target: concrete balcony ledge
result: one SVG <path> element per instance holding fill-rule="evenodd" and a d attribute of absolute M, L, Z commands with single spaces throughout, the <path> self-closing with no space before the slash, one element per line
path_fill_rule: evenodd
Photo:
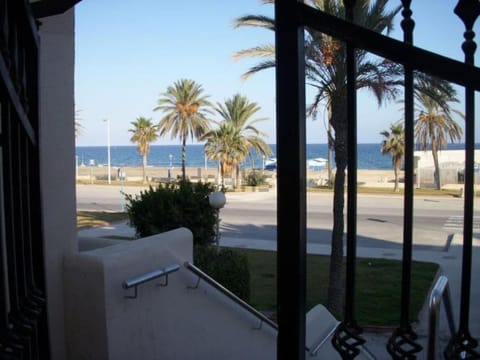
<path fill-rule="evenodd" d="M 170 285 L 166 287 L 156 286 L 164 280 L 158 279 L 141 285 L 138 289 L 138 299 L 129 299 L 125 297 L 132 294 L 133 289 L 122 289 L 122 282 L 140 275 L 176 263 L 181 265 L 185 261 L 192 261 L 193 251 L 192 233 L 187 229 L 182 228 L 134 241 L 124 241 L 119 244 L 81 252 L 64 259 L 64 275 L 68 359 L 131 359 L 135 358 L 148 359 L 162 358 L 159 354 L 167 326 L 164 322 L 169 309 L 175 306 L 175 295 L 179 282 L 172 281 L 177 274 L 171 274 Z"/>
<path fill-rule="evenodd" d="M 201 359 L 262 360 L 275 359 L 276 347 L 276 331 L 265 325 L 258 329 L 259 321 L 220 291 L 199 280 L 197 276 L 182 265 L 186 262 L 193 262 L 193 235 L 188 229 L 181 228 L 150 237 L 80 252 L 65 258 L 64 269 L 66 336 L 68 360 L 87 359 L 91 360 L 156 359 Z M 167 286 L 160 286 L 167 279 L 160 277 L 137 286 L 137 297 L 131 298 L 135 293 L 135 288 L 123 289 L 123 282 L 153 273 L 172 265 L 181 265 L 177 270 L 169 274 Z"/>

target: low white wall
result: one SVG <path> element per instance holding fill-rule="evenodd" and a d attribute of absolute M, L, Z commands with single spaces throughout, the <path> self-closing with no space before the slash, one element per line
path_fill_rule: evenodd
<path fill-rule="evenodd" d="M 438 157 L 440 166 L 442 167 L 442 164 L 453 166 L 455 163 L 459 166 L 463 168 L 463 164 L 465 163 L 465 152 L 462 150 L 443 150 L 438 152 Z M 426 151 L 415 151 L 414 156 L 419 158 L 418 163 L 418 168 L 424 168 L 433 167 L 434 165 L 432 153 L 429 149 Z M 480 150 L 475 150 L 475 161 L 480 163 Z"/>
<path fill-rule="evenodd" d="M 255 318 L 218 291 L 201 282 L 197 290 L 187 288 L 196 284 L 197 277 L 183 267 L 185 261 L 192 262 L 193 248 L 191 231 L 182 228 L 150 237 L 80 253 L 67 257 L 65 261 L 65 301 L 66 307 L 68 359 L 113 359 L 117 360 L 128 359 L 239 359 L 275 359 L 276 349 L 276 333 L 265 324 L 260 330 L 253 329 L 260 324 Z M 157 286 L 163 279 L 139 285 L 137 299 L 126 299 L 125 295 L 133 294 L 133 290 L 123 290 L 122 281 L 172 264 L 181 264 L 181 269 L 169 276 L 168 287 Z"/>

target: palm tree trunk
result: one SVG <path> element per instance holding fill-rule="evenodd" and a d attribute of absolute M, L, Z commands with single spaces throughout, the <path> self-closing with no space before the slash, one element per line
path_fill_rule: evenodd
<path fill-rule="evenodd" d="M 394 176 L 395 178 L 394 191 L 397 192 L 399 191 L 399 176 L 398 174 L 399 168 L 395 163 L 394 168 Z"/>
<path fill-rule="evenodd" d="M 332 162 L 333 156 L 334 140 L 332 132 L 332 109 L 330 104 L 328 107 L 328 128 L 327 132 L 328 140 L 328 185 L 332 187 Z"/>
<path fill-rule="evenodd" d="M 334 141 L 331 132 L 331 126 L 329 123 L 328 138 L 328 170 L 327 168 L 328 174 L 328 186 L 332 186 L 332 167 L 333 153 Z"/>
<path fill-rule="evenodd" d="M 225 164 L 223 160 L 220 165 L 221 179 L 222 191 L 225 186 Z"/>
<path fill-rule="evenodd" d="M 186 160 L 186 136 L 183 136 L 182 141 L 182 180 L 185 181 L 186 179 L 186 166 L 185 168 Z"/>
<path fill-rule="evenodd" d="M 435 168 L 434 177 L 434 183 L 437 190 L 441 190 L 440 176 L 440 172 L 438 156 L 438 150 L 436 142 L 433 138 L 432 141 L 432 153 L 434 164 L 434 170 Z"/>
<path fill-rule="evenodd" d="M 347 120 L 345 99 L 340 96 L 332 100 L 332 114 L 334 114 L 332 125 L 335 131 L 335 142 L 334 140 L 335 152 L 336 172 L 334 184 L 333 215 L 333 228 L 331 242 L 330 271 L 329 276 L 329 282 L 326 307 L 336 316 L 341 315 L 343 311 L 344 297 L 343 270 L 343 249 L 344 227 L 344 209 L 345 203 L 344 199 L 345 187 L 345 171 L 347 163 L 347 142 L 346 144 L 347 129 L 346 124 Z"/>
<path fill-rule="evenodd" d="M 234 188 L 237 188 L 239 186 L 240 170 L 238 162 L 235 167 L 235 179 Z"/>
<path fill-rule="evenodd" d="M 142 162 L 143 178 L 143 183 L 146 183 L 146 175 L 147 159 L 147 154 L 145 153 L 143 154 L 142 155 Z"/>

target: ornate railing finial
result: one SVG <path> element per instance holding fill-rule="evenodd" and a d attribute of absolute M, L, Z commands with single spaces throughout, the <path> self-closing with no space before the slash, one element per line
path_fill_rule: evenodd
<path fill-rule="evenodd" d="M 351 21 L 353 21 L 353 11 L 355 4 L 357 0 L 343 0 L 343 1 L 345 8 L 345 16 L 346 20 Z"/>
<path fill-rule="evenodd" d="M 415 24 L 415 23 L 412 18 L 413 13 L 410 8 L 411 2 L 411 0 L 403 0 L 401 1 L 403 6 L 402 14 L 403 18 L 401 22 L 401 26 L 404 32 L 404 41 L 407 43 L 412 44 L 413 40 L 413 32 Z"/>
<path fill-rule="evenodd" d="M 476 50 L 476 44 L 474 40 L 475 34 L 473 30 L 472 30 L 475 22 L 480 15 L 480 1 L 476 0 L 459 0 L 454 10 L 455 14 L 462 20 L 465 26 L 465 30 L 464 35 L 465 40 L 462 45 L 462 48 L 465 54 L 466 58 L 466 62 L 473 65 L 473 56 Z"/>

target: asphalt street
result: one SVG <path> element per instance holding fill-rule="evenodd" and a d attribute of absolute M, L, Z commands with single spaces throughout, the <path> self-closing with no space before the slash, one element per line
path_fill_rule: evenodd
<path fill-rule="evenodd" d="M 259 193 L 227 193 L 227 203 L 220 213 L 221 221 L 221 232 L 223 237 L 233 238 L 256 239 L 270 241 L 276 241 L 276 192 L 271 191 Z M 403 197 L 396 195 L 365 195 L 359 194 L 357 208 L 357 237 L 359 246 L 378 248 L 391 248 L 400 249 L 403 236 Z M 414 205 L 414 248 L 444 251 L 452 235 L 462 230 L 463 199 L 450 197 L 416 197 Z M 138 194 L 144 187 L 131 187 L 84 185 L 77 185 L 77 210 L 121 211 L 125 204 L 125 194 Z M 329 244 L 331 235 L 332 221 L 333 195 L 329 193 L 320 193 L 308 192 L 307 197 L 307 240 L 312 243 Z M 474 233 L 476 237 L 480 237 L 480 214 L 476 212 Z"/>

